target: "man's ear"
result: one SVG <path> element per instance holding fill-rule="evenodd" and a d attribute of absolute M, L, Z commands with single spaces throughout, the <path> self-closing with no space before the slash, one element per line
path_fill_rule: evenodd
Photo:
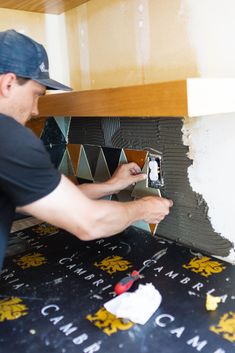
<path fill-rule="evenodd" d="M 0 75 L 0 95 L 4 97 L 8 97 L 10 94 L 13 87 L 16 82 L 16 75 L 13 73 L 8 73 Z"/>

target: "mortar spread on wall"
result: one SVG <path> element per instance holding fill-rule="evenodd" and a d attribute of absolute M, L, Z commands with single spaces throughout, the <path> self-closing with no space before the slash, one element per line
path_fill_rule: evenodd
<path fill-rule="evenodd" d="M 204 196 L 200 190 L 197 194 L 191 187 L 188 175 L 188 169 L 193 162 L 187 156 L 189 149 L 183 144 L 182 137 L 182 133 L 183 119 L 177 118 L 109 118 L 111 119 L 97 118 L 72 118 L 70 128 L 69 139 L 69 143 L 92 144 L 109 147 L 117 148 L 144 149 L 148 147 L 161 151 L 163 156 L 163 174 L 165 185 L 161 190 L 163 196 L 174 201 L 174 206 L 165 220 L 159 224 L 157 231 L 159 235 L 178 242 L 208 254 L 224 257 L 228 257 L 233 244 L 214 230 L 208 216 L 208 205 L 205 200 Z M 109 136 L 108 140 L 105 139 Z"/>

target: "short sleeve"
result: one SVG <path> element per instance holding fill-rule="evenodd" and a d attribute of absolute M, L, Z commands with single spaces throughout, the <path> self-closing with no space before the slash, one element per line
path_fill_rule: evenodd
<path fill-rule="evenodd" d="M 41 140 L 37 138 L 31 130 L 21 125 L 13 119 L 5 116 L 0 116 L 0 187 L 6 194 L 15 206 L 23 206 L 35 201 L 47 195 L 57 187 L 61 179 L 61 175 L 52 164 L 49 156 Z"/>

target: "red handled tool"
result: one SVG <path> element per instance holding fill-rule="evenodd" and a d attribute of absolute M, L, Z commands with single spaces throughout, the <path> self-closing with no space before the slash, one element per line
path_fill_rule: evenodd
<path fill-rule="evenodd" d="M 135 270 L 129 275 L 123 278 L 115 285 L 114 290 L 117 295 L 121 294 L 129 290 L 133 284 L 134 282 L 140 278 L 140 274 L 144 269 L 148 267 L 153 263 L 154 263 L 161 257 L 166 254 L 167 250 L 167 248 L 161 250 L 152 256 L 140 270 Z"/>

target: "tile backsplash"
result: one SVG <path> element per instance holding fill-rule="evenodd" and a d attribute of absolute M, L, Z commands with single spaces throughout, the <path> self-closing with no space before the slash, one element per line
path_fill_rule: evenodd
<path fill-rule="evenodd" d="M 36 120 L 29 125 L 32 129 L 42 140 L 51 158 L 52 162 L 62 173 L 70 178 L 74 182 L 78 184 L 96 182 L 103 182 L 109 179 L 120 164 L 131 162 L 136 162 L 140 167 L 142 172 L 146 172 L 146 159 L 148 154 L 147 150 L 128 149 L 108 147 L 97 145 L 88 144 L 68 143 L 68 138 L 70 122 L 71 118 L 61 117 L 51 117 L 43 123 L 39 120 L 36 124 Z M 117 194 L 106 197 L 106 199 L 124 202 L 133 200 L 140 197 L 139 195 L 160 195 L 156 189 L 147 189 L 145 180 L 133 186 L 121 191 Z M 138 221 L 133 225 L 154 235 L 158 226 L 154 224 L 149 224 L 143 221 Z"/>
<path fill-rule="evenodd" d="M 34 119 L 28 124 L 42 140 L 55 166 L 76 183 L 90 182 L 101 182 L 107 180 L 119 164 L 131 161 L 137 162 L 141 167 L 143 172 L 146 172 L 146 151 L 153 149 L 161 152 L 162 160 L 162 169 L 164 185 L 161 189 L 162 196 L 173 200 L 174 204 L 169 215 L 157 226 L 157 234 L 171 240 L 176 241 L 193 249 L 220 256 L 228 256 L 233 244 L 213 230 L 208 213 L 208 205 L 201 195 L 193 191 L 188 176 L 188 168 L 192 162 L 188 157 L 188 146 L 184 145 L 182 135 L 183 119 L 179 117 L 121 117 L 57 117 L 45 119 Z M 128 188 L 117 195 L 109 197 L 114 200 L 125 201 L 148 195 L 158 195 L 158 189 L 146 188 L 146 182 L 139 182 L 132 188 Z M 148 231 L 152 234 L 156 234 L 156 226 L 138 222 L 135 225 Z"/>

